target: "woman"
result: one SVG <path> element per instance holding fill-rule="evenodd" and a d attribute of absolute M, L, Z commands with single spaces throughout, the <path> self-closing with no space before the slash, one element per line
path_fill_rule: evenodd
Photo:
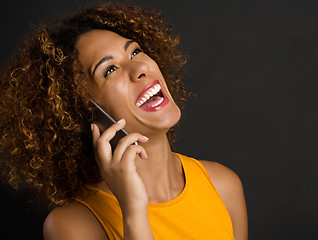
<path fill-rule="evenodd" d="M 209 161 L 200 161 L 172 152 L 170 147 L 174 140 L 174 129 L 181 116 L 179 107 L 191 95 L 185 91 L 180 77 L 185 58 L 178 50 L 178 38 L 173 36 L 171 28 L 165 24 L 160 14 L 149 8 L 127 7 L 117 4 L 104 4 L 83 9 L 66 20 L 62 20 L 51 27 L 43 27 L 31 38 L 25 41 L 20 54 L 8 68 L 1 82 L 1 129 L 3 133 L 1 145 L 3 171 L 8 177 L 11 184 L 18 186 L 24 183 L 46 196 L 56 207 L 48 216 L 44 224 L 44 239 L 240 239 L 247 239 L 247 217 L 242 185 L 237 175 L 227 168 L 217 163 Z M 90 104 L 91 98 L 113 117 L 117 122 L 101 133 L 97 125 L 92 122 L 94 108 Z M 123 128 L 129 133 L 112 149 L 109 141 Z"/>

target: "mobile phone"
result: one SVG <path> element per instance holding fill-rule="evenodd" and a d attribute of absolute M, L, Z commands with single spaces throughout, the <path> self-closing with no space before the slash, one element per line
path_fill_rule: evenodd
<path fill-rule="evenodd" d="M 97 125 L 100 130 L 101 135 L 107 128 L 108 128 L 113 124 L 117 122 L 108 114 L 92 99 L 90 99 L 90 101 L 94 106 L 95 107 L 94 114 L 93 123 Z M 113 152 L 120 139 L 128 134 L 126 130 L 124 129 L 122 129 L 118 131 L 117 132 L 113 139 L 110 140 L 110 142 Z M 133 144 L 138 145 L 137 141 Z"/>

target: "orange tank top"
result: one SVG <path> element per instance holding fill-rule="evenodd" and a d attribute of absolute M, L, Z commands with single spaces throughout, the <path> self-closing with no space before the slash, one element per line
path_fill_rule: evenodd
<path fill-rule="evenodd" d="M 221 240 L 234 239 L 231 219 L 225 206 L 212 183 L 208 174 L 203 165 L 198 161 L 192 158 L 177 154 L 181 161 L 185 177 L 185 186 L 181 194 L 168 202 L 149 204 L 148 210 L 150 225 L 155 239 L 162 240 L 183 240 L 187 239 L 214 240 Z M 110 239 L 115 240 L 123 239 L 123 221 L 120 207 L 116 197 L 94 187 L 94 192 L 85 197 L 76 199 L 89 208 L 99 221 Z"/>

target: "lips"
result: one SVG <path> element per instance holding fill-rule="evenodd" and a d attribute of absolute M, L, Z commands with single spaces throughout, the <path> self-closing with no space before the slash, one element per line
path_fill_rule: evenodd
<path fill-rule="evenodd" d="M 154 82 L 146 86 L 138 96 L 135 105 L 139 108 L 146 111 L 157 111 L 163 108 L 169 101 L 169 100 L 166 95 L 162 89 L 160 84 L 158 80 L 155 80 Z"/>

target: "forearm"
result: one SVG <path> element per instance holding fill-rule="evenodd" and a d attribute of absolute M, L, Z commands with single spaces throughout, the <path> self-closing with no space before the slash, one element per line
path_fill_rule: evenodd
<path fill-rule="evenodd" d="M 154 238 L 151 230 L 147 211 L 143 212 L 140 212 L 135 214 L 123 215 L 124 235 L 124 239 L 127 240 L 153 240 Z"/>

